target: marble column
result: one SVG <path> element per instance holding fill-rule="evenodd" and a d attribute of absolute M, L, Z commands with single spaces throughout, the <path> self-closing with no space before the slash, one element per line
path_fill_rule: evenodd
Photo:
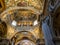
<path fill-rule="evenodd" d="M 45 17 L 47 18 L 42 22 L 42 31 L 44 35 L 45 41 L 45 45 L 54 45 L 53 40 L 52 42 L 52 37 L 50 28 L 48 24 L 49 17 Z M 49 23 L 50 23 L 50 22 L 49 21 Z"/>

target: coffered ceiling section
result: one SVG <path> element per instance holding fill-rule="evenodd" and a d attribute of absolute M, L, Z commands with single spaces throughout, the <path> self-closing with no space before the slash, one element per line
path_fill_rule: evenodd
<path fill-rule="evenodd" d="M 44 0 L 12 0 L 14 1 L 10 0 L 5 0 L 5 3 L 7 8 L 16 6 L 23 7 L 34 7 L 32 8 L 36 9 L 42 13 L 44 4 Z"/>

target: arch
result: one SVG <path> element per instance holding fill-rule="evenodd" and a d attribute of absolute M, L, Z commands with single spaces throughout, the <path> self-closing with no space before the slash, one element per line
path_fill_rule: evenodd
<path fill-rule="evenodd" d="M 27 39 L 29 39 L 35 42 L 36 41 L 36 37 L 30 32 L 26 31 L 19 31 L 21 32 L 17 32 L 11 39 L 12 41 L 13 38 L 17 40 L 18 41 L 24 38 L 25 37 Z M 20 38 L 20 36 L 21 36 L 21 37 Z"/>
<path fill-rule="evenodd" d="M 11 39 L 11 43 L 15 44 L 16 43 L 20 42 L 22 40 L 29 40 L 35 43 L 36 43 L 36 39 L 34 35 L 30 32 L 26 31 L 19 31 L 21 32 L 17 32 Z M 24 34 L 22 34 L 23 32 Z M 26 33 L 27 34 L 25 34 L 25 33 Z M 21 37 L 20 38 L 20 36 L 21 36 Z"/>

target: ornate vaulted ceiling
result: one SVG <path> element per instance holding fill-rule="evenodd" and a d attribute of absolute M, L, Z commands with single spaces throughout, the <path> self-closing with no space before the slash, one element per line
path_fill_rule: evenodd
<path fill-rule="evenodd" d="M 10 0 L 5 0 L 6 8 L 15 6 L 26 7 L 33 7 L 33 8 L 38 10 L 38 12 L 39 10 L 41 14 L 42 13 L 44 5 L 44 0 L 12 0 L 14 1 Z"/>
<path fill-rule="evenodd" d="M 20 39 L 24 39 L 22 38 L 26 37 L 30 40 L 33 40 L 33 38 L 36 44 L 36 40 L 37 40 L 43 37 L 42 35 L 43 35 L 40 28 L 40 21 L 38 21 L 39 17 L 39 16 L 43 11 L 44 4 L 44 0 L 12 0 L 14 1 L 10 0 L 3 0 L 6 2 L 2 4 L 5 4 L 4 8 L 5 6 L 5 9 L 0 15 L 1 20 L 5 22 L 7 26 L 7 28 L 6 31 L 7 30 L 6 38 L 10 40 L 11 38 L 11 40 L 19 43 Z M 0 1 L 4 2 L 2 0 Z M 5 28 L 6 28 L 6 27 L 3 27 Z M 3 33 L 3 32 L 2 31 L 2 33 Z M 30 33 L 29 34 L 29 32 L 30 32 Z M 15 40 L 15 38 L 16 38 L 16 39 Z M 16 45 L 17 45 L 17 44 L 16 43 Z"/>

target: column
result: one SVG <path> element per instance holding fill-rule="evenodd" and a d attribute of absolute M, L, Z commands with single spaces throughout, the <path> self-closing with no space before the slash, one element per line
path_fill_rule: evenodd
<path fill-rule="evenodd" d="M 54 45 L 53 40 L 52 42 L 52 37 L 50 28 L 48 24 L 49 23 L 51 22 L 48 22 L 49 18 L 47 15 L 46 19 L 42 22 L 42 31 L 44 35 L 45 41 L 45 45 Z"/>

